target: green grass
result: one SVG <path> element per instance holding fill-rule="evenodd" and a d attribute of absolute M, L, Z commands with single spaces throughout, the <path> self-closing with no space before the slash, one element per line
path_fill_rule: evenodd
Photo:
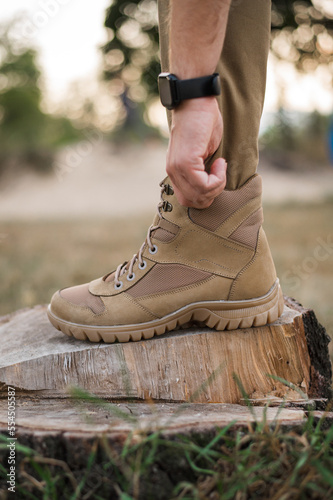
<path fill-rule="evenodd" d="M 288 430 L 277 425 L 269 426 L 265 420 L 265 412 L 262 420 L 241 428 L 236 428 L 232 422 L 228 427 L 212 429 L 208 432 L 193 432 L 189 435 L 181 434 L 165 437 L 162 430 L 145 433 L 135 424 L 132 432 L 116 441 L 102 435 L 91 441 L 90 445 L 70 444 L 78 459 L 70 468 L 64 460 L 64 452 L 61 446 L 50 445 L 52 438 L 48 437 L 48 443 L 55 452 L 49 457 L 47 445 L 42 455 L 17 442 L 17 485 L 15 498 L 55 500 L 59 498 L 72 500 L 79 499 L 160 500 L 234 500 L 261 499 L 265 500 L 332 499 L 333 493 L 333 426 L 328 426 L 324 416 L 316 422 L 310 410 L 306 423 L 301 427 Z M 119 409 L 114 405 L 85 394 L 79 391 L 80 403 L 84 407 L 84 401 L 103 406 L 103 411 L 119 418 Z M 0 442 L 0 455 L 3 459 L 3 466 L 0 460 L 0 484 L 4 484 L 6 469 L 6 443 L 4 437 Z M 125 420 L 130 417 L 124 414 Z"/>
<path fill-rule="evenodd" d="M 0 274 L 1 278 L 0 299 L 0 316 L 18 309 L 36 304 L 49 302 L 51 295 L 57 289 L 87 282 L 111 271 L 120 263 L 130 259 L 139 248 L 146 235 L 147 228 L 151 222 L 153 214 L 121 220 L 116 219 L 48 222 L 14 222 L 2 223 L 0 229 Z M 315 260 L 318 241 L 333 239 L 332 220 L 333 199 L 317 204 L 292 204 L 279 206 L 269 205 L 265 207 L 265 226 L 284 293 L 294 297 L 305 306 L 314 309 L 320 322 L 325 326 L 329 334 L 333 337 L 333 307 L 332 302 L 333 256 L 322 249 L 320 255 L 322 260 Z"/>

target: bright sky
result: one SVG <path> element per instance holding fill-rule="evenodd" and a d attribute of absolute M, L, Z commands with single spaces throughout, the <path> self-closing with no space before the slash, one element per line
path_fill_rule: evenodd
<path fill-rule="evenodd" d="M 49 99 L 54 102 L 61 101 L 69 84 L 80 79 L 93 80 L 97 78 L 98 70 L 101 66 L 101 59 L 98 47 L 106 42 L 106 31 L 103 27 L 105 9 L 111 4 L 110 0 L 96 0 L 90 1 L 68 0 L 13 0 L 9 2 L 2 2 L 1 11 L 1 22 L 23 13 L 22 38 L 38 47 L 40 51 L 40 61 L 45 77 L 46 88 Z M 289 107 L 301 111 L 306 111 L 316 108 L 323 112 L 331 112 L 333 108 L 333 92 L 329 85 L 320 83 L 326 78 L 321 71 L 299 79 L 291 66 L 286 65 L 281 77 L 286 85 L 286 95 Z M 272 60 L 269 65 L 266 102 L 265 107 L 266 111 L 272 111 L 276 108 L 277 98 L 276 74 Z"/>
<path fill-rule="evenodd" d="M 96 75 L 101 59 L 98 47 L 106 42 L 106 31 L 103 27 L 106 8 L 111 4 L 110 0 L 96 0 L 85 2 L 78 0 L 28 0 L 12 0 L 8 2 L 2 2 L 1 9 L 1 22 L 23 13 L 22 36 L 29 43 L 33 43 L 40 51 L 39 61 L 44 73 L 48 92 L 52 99 L 60 99 L 70 82 Z"/>

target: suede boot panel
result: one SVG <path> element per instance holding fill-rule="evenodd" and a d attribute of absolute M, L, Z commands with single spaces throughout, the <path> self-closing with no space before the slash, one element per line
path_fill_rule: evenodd
<path fill-rule="evenodd" d="M 106 307 L 112 314 L 113 324 L 118 325 L 142 323 L 152 320 L 159 316 L 153 314 L 144 307 L 144 305 L 138 303 L 134 298 L 124 292 L 123 294 L 116 297 L 103 297 L 102 299 Z M 109 325 L 111 321 L 106 319 L 105 324 Z M 110 319 L 110 312 L 109 317 Z"/>
<path fill-rule="evenodd" d="M 180 229 L 172 240 L 166 243 L 152 239 L 153 244 L 157 246 L 157 254 L 151 255 L 148 247 L 144 251 L 143 256 L 145 260 L 150 260 L 161 263 L 170 263 L 174 262 L 191 266 L 201 270 L 210 272 L 233 279 L 244 266 L 248 264 L 254 255 L 253 249 L 245 245 L 233 241 L 206 229 L 193 222 L 189 216 L 189 209 L 180 205 L 177 200 L 176 195 L 163 195 L 164 200 L 172 206 L 171 212 L 163 212 L 163 219 L 177 225 Z M 247 182 L 247 187 L 233 193 L 233 202 L 237 210 L 242 208 L 243 189 L 252 190 L 251 185 L 259 187 L 261 192 L 261 176 L 255 176 Z M 250 214 L 260 206 L 260 196 L 256 196 L 248 212 L 245 208 L 238 224 L 241 224 L 246 213 Z M 227 231 L 232 232 L 236 229 L 237 223 L 231 224 Z M 164 181 L 165 184 L 171 183 L 167 177 Z M 220 196 L 221 200 L 225 197 L 223 192 Z"/>
<path fill-rule="evenodd" d="M 248 245 L 249 247 L 254 248 L 257 246 L 258 236 L 260 228 L 263 222 L 263 210 L 264 209 L 260 208 L 248 216 L 230 235 L 230 239 L 237 242 Z"/>
<path fill-rule="evenodd" d="M 158 294 L 138 298 L 137 301 L 154 314 L 162 317 L 189 304 L 197 302 L 206 301 L 227 300 L 233 280 L 217 276 L 213 276 L 200 283 L 186 287 Z"/>
<path fill-rule="evenodd" d="M 145 250 L 143 255 L 144 259 L 153 258 L 155 262 L 164 263 L 169 263 L 174 262 L 191 266 L 204 271 L 209 272 L 234 279 L 238 273 L 253 257 L 254 251 L 246 246 L 218 236 L 210 232 L 193 227 L 193 229 L 183 230 L 175 240 L 167 244 L 161 243 L 157 244 L 158 249 L 157 253 L 153 257 L 149 255 L 149 249 Z"/>
<path fill-rule="evenodd" d="M 125 293 L 111 298 L 106 297 L 102 297 L 105 307 L 103 314 L 94 314 L 90 308 L 76 305 L 65 300 L 60 295 L 58 291 L 52 298 L 52 311 L 54 315 L 66 321 L 73 323 L 100 326 L 130 324 L 151 321 L 157 317 L 145 309 L 143 305 L 138 304 L 134 299 Z"/>
<path fill-rule="evenodd" d="M 137 262 L 133 269 L 135 276 L 132 281 L 128 281 L 125 274 L 121 280 L 123 284 L 122 288 L 116 289 L 113 281 L 106 281 L 102 278 L 94 281 L 89 285 L 89 290 L 93 295 L 114 296 L 131 289 L 156 263 L 178 263 L 193 267 L 200 270 L 231 278 L 236 277 L 240 270 L 249 263 L 253 256 L 253 248 L 227 238 L 249 216 L 260 206 L 261 197 L 257 196 L 249 201 L 249 203 L 242 206 L 243 193 L 245 186 L 238 191 L 233 191 L 233 203 L 236 211 L 225 221 L 221 224 L 217 231 L 213 232 L 206 229 L 193 222 L 190 218 L 188 208 L 181 206 L 174 195 L 163 194 L 164 201 L 170 203 L 172 207 L 172 212 L 162 212 L 162 219 L 155 217 L 154 224 L 159 227 L 167 227 L 169 223 L 178 228 L 177 233 L 167 243 L 154 237 L 154 231 L 151 238 L 152 243 L 157 246 L 157 253 L 153 255 L 147 245 L 142 255 L 147 265 L 146 270 L 140 270 Z M 255 176 L 247 182 L 246 189 L 252 190 L 251 186 L 261 186 L 260 176 Z M 166 184 L 171 183 L 167 177 L 163 182 Z M 220 196 L 223 202 L 224 192 Z M 256 193 L 256 187 L 252 191 Z"/>
<path fill-rule="evenodd" d="M 234 281 L 230 291 L 229 300 L 244 300 L 259 297 L 267 293 L 275 282 L 276 278 L 276 273 L 274 264 L 264 230 L 260 228 L 257 248 L 254 257 L 250 263 L 242 269 Z"/>

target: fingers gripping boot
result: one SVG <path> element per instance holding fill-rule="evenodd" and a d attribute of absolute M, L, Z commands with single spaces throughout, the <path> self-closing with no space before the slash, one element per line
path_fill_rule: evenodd
<path fill-rule="evenodd" d="M 261 205 L 261 178 L 256 174 L 240 188 L 232 191 L 225 190 L 208 209 L 201 210 L 183 207 L 178 203 L 168 177 L 161 184 L 161 198 L 156 216 L 138 253 L 129 261 L 119 265 L 115 271 L 88 284 L 62 290 L 54 294 L 48 310 L 49 319 L 56 328 L 79 339 L 107 342 L 137 340 L 162 334 L 190 321 L 198 321 L 218 330 L 231 329 L 263 325 L 276 320 L 283 310 L 283 300 L 266 237 L 262 227 L 263 216 Z"/>

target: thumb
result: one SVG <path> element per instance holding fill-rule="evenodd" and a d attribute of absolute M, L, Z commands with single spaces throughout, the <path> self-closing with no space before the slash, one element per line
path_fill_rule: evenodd
<path fill-rule="evenodd" d="M 227 162 L 222 158 L 217 158 L 212 165 L 210 169 L 210 176 L 216 177 L 215 182 L 221 184 L 221 187 L 223 190 L 226 184 L 226 180 Z"/>

